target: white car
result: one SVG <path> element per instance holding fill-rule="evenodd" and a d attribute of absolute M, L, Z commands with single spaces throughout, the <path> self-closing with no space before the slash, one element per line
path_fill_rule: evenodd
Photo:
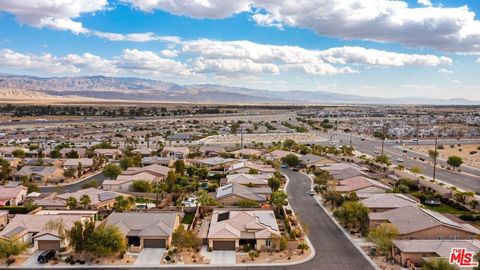
<path fill-rule="evenodd" d="M 309 191 L 309 195 L 312 196 L 316 195 L 315 194 L 315 191 L 313 189 Z"/>
<path fill-rule="evenodd" d="M 404 160 L 400 158 L 397 158 L 396 161 L 399 162 L 404 162 Z"/>
<path fill-rule="evenodd" d="M 374 154 L 379 154 L 379 151 L 374 151 Z"/>

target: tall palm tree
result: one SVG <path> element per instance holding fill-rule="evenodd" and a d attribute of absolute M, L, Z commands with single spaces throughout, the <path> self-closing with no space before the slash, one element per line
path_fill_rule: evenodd
<path fill-rule="evenodd" d="M 78 202 L 76 198 L 72 196 L 71 196 L 67 198 L 66 203 L 66 205 L 70 208 L 68 209 L 73 209 L 77 208 L 77 206 Z"/>
<path fill-rule="evenodd" d="M 83 207 L 85 210 L 87 207 L 91 202 L 91 201 L 90 197 L 86 194 L 85 194 L 80 197 L 80 203 Z"/>

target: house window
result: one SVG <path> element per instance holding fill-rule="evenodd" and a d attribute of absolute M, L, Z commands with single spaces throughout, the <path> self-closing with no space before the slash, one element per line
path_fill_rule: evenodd
<path fill-rule="evenodd" d="M 444 240 L 444 237 L 441 235 L 440 235 L 436 237 L 438 238 L 436 239 L 440 240 Z"/>
<path fill-rule="evenodd" d="M 266 246 L 269 247 L 271 246 L 271 240 L 266 240 Z"/>

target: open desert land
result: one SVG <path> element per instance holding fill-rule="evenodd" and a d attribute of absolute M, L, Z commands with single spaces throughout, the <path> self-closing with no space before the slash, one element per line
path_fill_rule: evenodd
<path fill-rule="evenodd" d="M 243 139 L 244 143 L 249 143 L 258 142 L 267 143 L 283 141 L 287 139 L 291 139 L 297 142 L 309 143 L 325 141 L 326 139 L 322 137 L 317 134 L 309 133 L 269 133 L 267 134 L 244 134 Z M 241 134 L 229 134 L 227 135 L 218 135 L 210 136 L 200 140 L 201 143 L 208 144 L 232 144 L 241 143 Z"/>
<path fill-rule="evenodd" d="M 438 149 L 440 159 L 445 160 L 450 156 L 454 155 L 459 156 L 463 159 L 465 165 L 472 166 L 470 167 L 480 168 L 480 144 L 453 144 L 451 145 L 442 145 L 444 149 Z M 414 151 L 428 154 L 428 150 L 434 150 L 434 146 L 418 145 L 420 146 L 412 146 L 408 148 Z"/>

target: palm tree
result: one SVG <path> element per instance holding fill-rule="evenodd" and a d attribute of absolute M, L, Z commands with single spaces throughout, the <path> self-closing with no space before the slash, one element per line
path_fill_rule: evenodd
<path fill-rule="evenodd" d="M 161 194 L 162 201 L 165 193 L 168 189 L 168 185 L 164 182 L 159 182 L 161 183 L 157 183 L 154 189 L 154 191 L 156 194 L 156 204 L 158 207 L 159 201 L 159 195 Z"/>
<path fill-rule="evenodd" d="M 77 200 L 75 197 L 71 196 L 72 197 L 68 197 L 66 201 L 66 205 L 70 208 L 68 209 L 73 209 L 77 208 L 78 201 Z"/>
<path fill-rule="evenodd" d="M 44 229 L 48 231 L 56 231 L 60 237 L 64 238 L 67 234 L 67 230 L 64 222 L 62 218 L 57 218 L 59 219 L 54 219 L 49 221 L 45 224 Z"/>
<path fill-rule="evenodd" d="M 435 180 L 436 174 L 436 164 L 439 153 L 438 152 L 436 147 L 435 150 L 428 150 L 428 154 L 431 159 L 432 159 L 433 163 L 433 180 Z"/>
<path fill-rule="evenodd" d="M 91 202 L 91 201 L 90 197 L 86 194 L 85 194 L 80 197 L 80 203 L 83 207 L 85 210 L 87 207 Z"/>

